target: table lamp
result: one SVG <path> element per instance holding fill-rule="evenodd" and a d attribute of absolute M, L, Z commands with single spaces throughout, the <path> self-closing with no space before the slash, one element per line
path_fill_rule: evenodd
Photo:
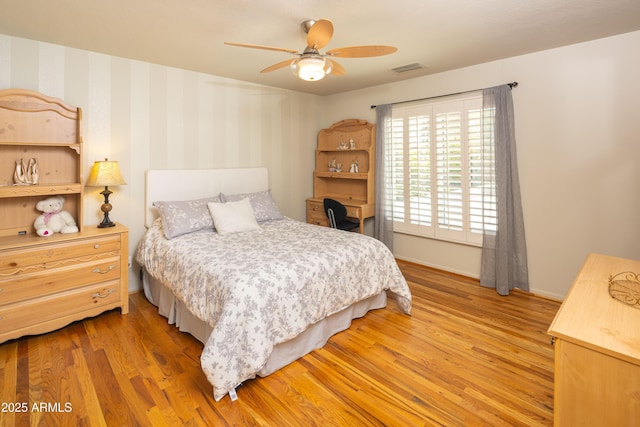
<path fill-rule="evenodd" d="M 104 218 L 97 228 L 115 227 L 115 223 L 110 220 L 109 213 L 112 209 L 112 206 L 109 202 L 109 197 L 112 193 L 108 187 L 118 185 L 125 185 L 126 183 L 122 177 L 117 161 L 109 161 L 106 157 L 104 161 L 95 161 L 87 182 L 86 186 L 104 186 L 105 188 L 101 193 L 104 197 L 104 202 L 101 207 L 101 210 L 104 214 Z"/>

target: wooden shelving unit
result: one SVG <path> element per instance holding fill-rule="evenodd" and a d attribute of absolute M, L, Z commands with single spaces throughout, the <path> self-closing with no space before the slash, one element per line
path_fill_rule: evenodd
<path fill-rule="evenodd" d="M 63 101 L 32 91 L 20 89 L 0 90 L 0 342 L 26 335 L 49 332 L 75 321 L 119 307 L 123 315 L 128 312 L 128 229 L 121 225 L 102 229 L 83 226 L 83 205 L 82 140 L 80 132 L 81 108 L 68 106 Z M 61 234 L 39 237 L 32 224 L 41 213 L 35 208 L 38 201 L 58 194 L 65 198 L 64 209 L 72 214 L 79 229 L 79 233 Z M 31 158 L 36 159 L 39 171 L 37 183 L 17 185 L 14 181 L 15 163 L 21 159 L 27 164 Z"/>
<path fill-rule="evenodd" d="M 80 127 L 82 112 L 80 108 L 69 106 L 62 101 L 33 91 L 18 89 L 0 90 L 0 237 L 34 233 L 33 223 L 41 213 L 35 207 L 38 201 L 50 196 L 61 195 L 65 198 L 64 209 L 72 214 L 80 230 L 82 230 L 83 207 L 82 142 Z M 39 171 L 39 179 L 37 185 L 15 185 L 13 177 L 17 161 L 21 159 L 26 163 L 32 158 L 37 160 Z"/>
<path fill-rule="evenodd" d="M 364 220 L 374 216 L 375 194 L 374 180 L 375 162 L 375 125 L 364 120 L 352 119 L 347 119 L 334 124 L 329 128 L 321 130 L 318 135 L 318 142 L 316 152 L 316 164 L 314 172 L 314 197 L 307 199 L 307 222 L 328 227 L 328 221 L 324 212 L 323 202 L 324 198 L 331 198 L 339 201 L 347 207 L 348 216 L 359 220 L 361 234 L 364 230 Z M 334 163 L 341 166 L 341 171 L 330 170 Z M 353 164 L 357 164 L 357 170 L 351 168 Z"/>

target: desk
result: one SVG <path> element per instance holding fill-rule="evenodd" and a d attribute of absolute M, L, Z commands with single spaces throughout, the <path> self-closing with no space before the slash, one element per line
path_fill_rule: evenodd
<path fill-rule="evenodd" d="M 361 203 L 350 200 L 339 198 L 335 198 L 339 201 L 347 208 L 347 216 L 350 218 L 359 220 L 359 232 L 364 235 L 364 220 L 374 216 L 374 204 Z M 307 222 L 312 224 L 330 227 L 329 221 L 324 211 L 324 197 L 314 197 L 306 200 L 307 214 Z"/>
<path fill-rule="evenodd" d="M 640 426 L 640 309 L 613 299 L 608 292 L 609 277 L 622 272 L 640 273 L 640 261 L 631 260 L 590 253 L 548 331 L 555 339 L 554 426 Z"/>
<path fill-rule="evenodd" d="M 316 163 L 313 175 L 313 197 L 306 200 L 307 214 L 307 222 L 318 225 L 329 226 L 329 221 L 324 212 L 323 199 L 329 198 L 339 201 L 347 208 L 347 217 L 359 220 L 359 232 L 364 234 L 364 220 L 374 216 L 375 193 L 374 187 L 375 181 L 375 125 L 364 120 L 352 119 L 347 119 L 333 124 L 330 128 L 319 130 L 316 154 Z"/>

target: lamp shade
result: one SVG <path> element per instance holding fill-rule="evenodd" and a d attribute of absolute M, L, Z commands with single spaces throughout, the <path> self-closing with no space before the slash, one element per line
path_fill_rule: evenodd
<path fill-rule="evenodd" d="M 331 66 L 322 55 L 316 54 L 306 54 L 295 60 L 291 64 L 292 71 L 301 79 L 307 81 L 315 81 L 320 80 L 325 77 L 325 75 L 331 72 Z"/>
<path fill-rule="evenodd" d="M 125 185 L 126 183 L 122 177 L 117 161 L 109 161 L 106 159 L 103 161 L 96 161 L 93 166 L 86 185 L 89 186 L 108 186 Z"/>

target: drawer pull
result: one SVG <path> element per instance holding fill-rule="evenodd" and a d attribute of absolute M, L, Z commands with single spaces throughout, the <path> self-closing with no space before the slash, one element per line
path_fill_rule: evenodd
<path fill-rule="evenodd" d="M 109 290 L 105 290 L 97 292 L 93 294 L 92 293 L 92 298 L 105 298 L 107 297 L 115 291 L 115 289 L 107 289 Z"/>
<path fill-rule="evenodd" d="M 112 270 L 117 266 L 114 265 L 110 265 L 107 269 L 103 270 L 100 270 L 100 268 L 97 268 L 91 271 L 94 273 L 105 274 Z"/>
<path fill-rule="evenodd" d="M 94 249 L 99 249 L 100 245 L 98 244 L 94 244 Z"/>

